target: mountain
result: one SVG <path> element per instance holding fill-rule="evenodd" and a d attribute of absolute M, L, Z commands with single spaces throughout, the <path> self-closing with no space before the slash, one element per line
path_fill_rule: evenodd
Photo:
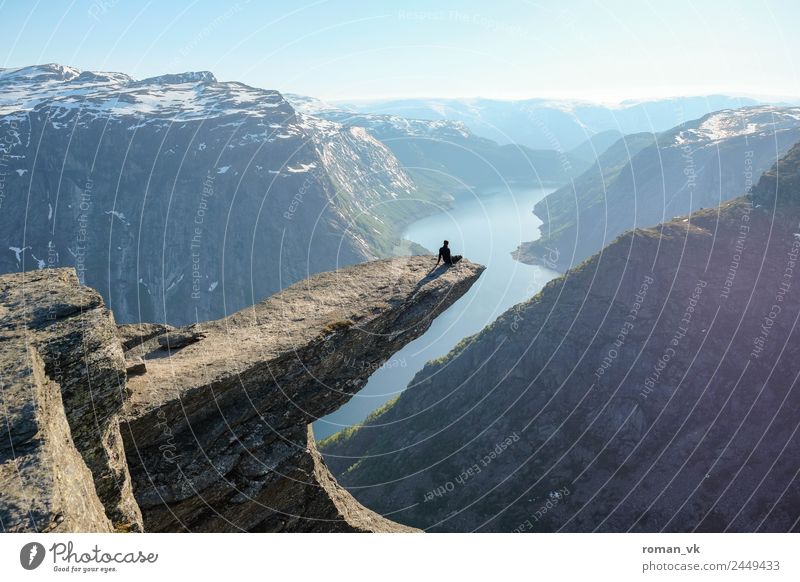
<path fill-rule="evenodd" d="M 539 187 L 565 184 L 588 168 L 591 161 L 586 156 L 560 152 L 553 149 L 532 149 L 524 145 L 510 144 L 501 145 L 489 139 L 477 136 L 461 121 L 417 119 L 395 115 L 363 113 L 348 109 L 341 109 L 313 98 L 287 94 L 287 98 L 298 111 L 350 127 L 363 128 L 387 146 L 400 161 L 403 167 L 418 183 L 453 192 L 497 186 L 502 187 L 514 183 Z"/>
<path fill-rule="evenodd" d="M 554 268 L 564 270 L 581 262 L 602 248 L 620 234 L 635 227 L 647 227 L 699 209 L 713 207 L 748 190 L 758 175 L 768 169 L 800 139 L 800 108 L 760 106 L 716 112 L 663 133 L 649 143 L 647 136 L 629 137 L 618 142 L 578 179 L 547 196 L 536 205 L 534 211 L 543 221 L 539 240 L 521 245 L 514 256 L 526 263 L 545 263 Z"/>
<path fill-rule="evenodd" d="M 538 99 L 518 100 L 474 99 L 410 99 L 371 101 L 341 104 L 346 108 L 361 112 L 396 115 L 403 117 L 430 120 L 450 120 L 463 122 L 476 134 L 503 144 L 520 144 L 535 149 L 553 149 L 567 153 L 596 134 L 610 130 L 626 134 L 645 132 L 657 133 L 714 111 L 759 104 L 756 100 L 720 95 L 678 97 L 646 101 L 628 101 L 615 105 L 601 105 L 569 100 Z"/>
<path fill-rule="evenodd" d="M 574 156 L 592 163 L 609 148 L 616 143 L 623 137 L 622 133 L 616 130 L 606 130 L 592 136 L 576 147 L 572 149 L 569 153 Z"/>
<path fill-rule="evenodd" d="M 364 508 L 336 483 L 316 448 L 308 423 L 340 406 L 365 385 L 369 372 L 428 329 L 434 319 L 469 290 L 484 268 L 467 261 L 431 272 L 431 256 L 376 261 L 315 275 L 229 317 L 176 329 L 157 324 L 114 325 L 114 317 L 96 291 L 79 284 L 74 268 L 42 269 L 0 276 L 0 368 L 3 374 L 3 405 L 8 428 L 0 439 L 0 532 L 210 531 L 401 532 L 414 531 Z"/>
<path fill-rule="evenodd" d="M 59 266 L 76 266 L 81 281 L 99 289 L 120 322 L 153 321 L 184 324 L 234 312 L 310 274 L 369 259 L 407 253 L 410 247 L 399 240 L 402 225 L 430 211 L 431 204 L 448 203 L 442 193 L 418 187 L 389 149 L 364 130 L 297 113 L 279 92 L 219 81 L 209 72 L 194 72 L 136 80 L 119 73 L 82 72 L 59 64 L 0 70 L 0 170 L 2 177 L 0 228 L 0 272 Z"/>
<path fill-rule="evenodd" d="M 402 523 L 434 531 L 499 531 L 800 532 L 799 444 L 800 285 L 794 276 L 800 254 L 800 143 L 759 180 L 751 194 L 650 228 L 626 232 L 602 251 L 548 285 L 532 299 L 514 307 L 442 359 L 428 364 L 394 403 L 372 417 L 366 425 L 338 434 L 319 445 L 331 470 L 361 503 Z"/>

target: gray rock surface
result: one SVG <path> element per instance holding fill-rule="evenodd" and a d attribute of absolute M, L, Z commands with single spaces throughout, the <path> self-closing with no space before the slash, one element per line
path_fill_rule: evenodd
<path fill-rule="evenodd" d="M 4 438 L 0 439 L 0 530 L 7 532 L 74 532 L 81 531 L 110 532 L 111 524 L 97 495 L 91 473 L 74 445 L 62 402 L 60 387 L 46 375 L 44 363 L 24 332 L 3 330 L 0 334 L 0 411 L 4 421 Z"/>
<path fill-rule="evenodd" d="M 128 324 L 118 325 L 117 331 L 122 343 L 123 350 L 127 351 L 142 344 L 155 337 L 160 336 L 174 329 L 172 326 L 162 324 L 150 323 L 139 323 L 135 324 Z"/>
<path fill-rule="evenodd" d="M 194 326 L 205 337 L 169 353 L 160 348 L 157 337 L 138 350 L 145 358 L 147 373 L 128 379 L 131 392 L 122 429 L 136 495 L 148 531 L 396 531 L 403 528 L 361 507 L 330 476 L 317 452 L 307 425 L 338 408 L 365 385 L 369 372 L 427 329 L 435 317 L 462 296 L 477 279 L 484 268 L 464 260 L 455 267 L 430 270 L 435 260 L 429 256 L 372 262 L 310 277 L 255 305 L 226 318 Z"/>
<path fill-rule="evenodd" d="M 126 396 L 126 365 L 113 316 L 96 291 L 79 285 L 74 269 L 46 269 L 1 276 L 0 284 L 0 333 L 22 335 L 44 362 L 46 377 L 59 385 L 74 444 L 92 473 L 97 493 L 116 530 L 141 530 L 141 516 L 131 491 L 131 485 L 120 434 L 118 416 Z"/>

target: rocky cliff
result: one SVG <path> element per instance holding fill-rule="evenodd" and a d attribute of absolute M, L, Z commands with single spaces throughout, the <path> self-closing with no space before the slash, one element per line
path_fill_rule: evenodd
<path fill-rule="evenodd" d="M 649 134 L 626 136 L 600 157 L 596 164 L 573 182 L 550 194 L 536 205 L 535 212 L 543 221 L 538 240 L 521 245 L 514 256 L 526 263 L 545 265 L 562 271 L 579 264 L 628 230 L 639 227 L 649 227 L 701 209 L 714 207 L 749 190 L 763 172 L 767 170 L 800 139 L 800 107 L 757 106 L 716 112 L 678 126 L 657 136 Z"/>
<path fill-rule="evenodd" d="M 443 200 L 417 187 L 389 149 L 364 130 L 297 113 L 279 92 L 216 80 L 210 72 L 195 72 L 137 80 L 120 73 L 93 73 L 55 64 L 0 71 L 0 273 L 61 266 L 75 266 L 81 282 L 99 290 L 120 323 L 159 322 L 182 325 L 230 314 L 314 273 L 375 258 L 399 255 L 400 231 L 404 223 L 431 210 L 421 202 Z"/>
<path fill-rule="evenodd" d="M 0 345 L 3 363 L 12 366 L 3 376 L 5 406 L 15 406 L 16 398 L 8 396 L 8 390 L 32 399 L 19 414 L 20 422 L 31 422 L 30 413 L 44 418 L 65 415 L 70 429 L 55 435 L 42 428 L 44 421 L 33 421 L 28 438 L 35 442 L 58 441 L 65 450 L 76 449 L 93 476 L 93 483 L 80 482 L 82 488 L 96 492 L 115 528 L 126 530 L 141 530 L 142 521 L 138 506 L 134 500 L 119 428 L 119 416 L 126 398 L 125 361 L 114 318 L 96 291 L 79 285 L 73 269 L 48 269 L 0 276 Z M 60 398 L 51 394 L 46 398 L 19 391 L 14 368 L 21 365 L 20 371 L 44 393 L 60 390 Z M 39 487 L 34 476 L 8 489 L 37 500 L 38 496 L 28 492 L 27 482 Z M 5 469 L 20 461 L 15 456 L 16 446 L 12 442 L 4 457 Z M 82 463 L 72 454 L 75 475 Z M 24 353 L 23 346 L 31 354 L 18 361 L 17 356 Z M 50 503 L 45 496 L 41 503 Z"/>
<path fill-rule="evenodd" d="M 800 144 L 759 180 L 751 195 L 650 228 L 628 232 L 575 269 L 548 284 L 536 297 L 515 307 L 441 360 L 427 365 L 394 404 L 362 428 L 330 438 L 320 446 L 335 476 L 365 505 L 409 525 L 436 531 L 773 531 L 800 531 L 799 438 L 800 398 L 796 386 L 800 368 L 800 283 L 796 279 L 800 247 Z"/>
<path fill-rule="evenodd" d="M 13 532 L 39 531 L 44 532 L 60 532 L 83 531 L 106 532 L 111 531 L 111 525 L 94 487 L 92 475 L 74 444 L 65 411 L 59 385 L 48 378 L 45 371 L 45 365 L 35 348 L 27 345 L 23 334 L 6 334 L 2 338 L 2 359 L 0 366 L 4 420 L 7 424 L 7 437 L 0 441 L 0 489 L 2 493 L 1 523 L 4 531 Z"/>
<path fill-rule="evenodd" d="M 336 409 L 362 387 L 372 369 L 426 330 L 434 318 L 467 291 L 484 268 L 467 262 L 450 269 L 431 270 L 433 257 L 415 257 L 368 263 L 311 277 L 260 303 L 223 319 L 182 328 L 159 325 L 115 325 L 98 292 L 79 285 L 74 270 L 52 269 L 0 276 L 0 346 L 4 409 L 13 429 L 0 443 L 0 522 L 6 531 L 262 531 L 410 531 L 359 505 L 331 476 L 316 449 L 308 423 Z"/>
<path fill-rule="evenodd" d="M 590 164 L 584 156 L 558 151 L 552 145 L 547 149 L 534 149 L 518 144 L 502 144 L 476 135 L 461 121 L 413 119 L 396 115 L 385 115 L 357 112 L 351 109 L 338 108 L 312 98 L 288 94 L 287 98 L 299 111 L 349 127 L 363 128 L 390 149 L 418 184 L 435 184 L 455 192 L 490 187 L 506 187 L 510 183 L 520 183 L 530 187 L 561 186 L 582 173 Z"/>

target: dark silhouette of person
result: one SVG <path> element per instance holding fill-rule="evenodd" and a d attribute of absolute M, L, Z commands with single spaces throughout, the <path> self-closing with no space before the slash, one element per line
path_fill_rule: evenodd
<path fill-rule="evenodd" d="M 463 257 L 459 255 L 452 256 L 448 240 L 443 240 L 443 246 L 439 250 L 436 266 L 438 266 L 441 260 L 445 264 L 452 265 L 456 264 Z"/>

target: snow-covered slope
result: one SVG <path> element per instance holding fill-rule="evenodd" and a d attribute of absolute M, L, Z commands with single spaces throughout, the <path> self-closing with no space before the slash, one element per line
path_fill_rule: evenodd
<path fill-rule="evenodd" d="M 460 121 L 414 119 L 388 114 L 376 114 L 359 112 L 348 108 L 340 108 L 316 98 L 287 93 L 286 98 L 298 112 L 350 125 L 360 126 L 379 133 L 424 137 L 434 137 L 457 136 L 464 139 L 475 138 L 464 123 Z"/>
<path fill-rule="evenodd" d="M 278 91 L 258 89 L 234 82 L 219 83 L 211 72 L 192 72 L 160 76 L 137 81 L 122 73 L 84 72 L 57 64 L 49 64 L 22 68 L 0 70 L 0 115 L 23 114 L 42 104 L 61 112 L 77 109 L 94 116 L 109 115 L 143 116 L 150 120 L 187 121 L 236 114 L 252 116 L 264 115 L 268 110 L 281 107 L 285 102 Z"/>
<path fill-rule="evenodd" d="M 674 137 L 674 143 L 678 145 L 691 144 L 714 144 L 728 139 L 745 136 L 756 137 L 767 137 L 777 132 L 788 130 L 796 130 L 800 123 L 800 107 L 778 107 L 766 105 L 741 109 L 727 109 L 712 113 L 696 122 L 692 122 L 667 133 Z"/>

